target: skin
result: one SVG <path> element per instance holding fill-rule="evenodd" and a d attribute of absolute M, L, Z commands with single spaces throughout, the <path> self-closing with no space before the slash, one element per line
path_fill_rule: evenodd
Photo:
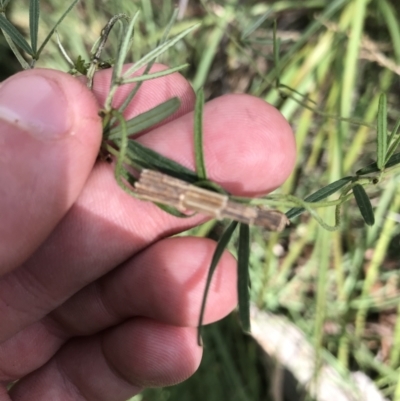
<path fill-rule="evenodd" d="M 187 219 L 174 218 L 150 203 L 137 200 L 124 193 L 115 182 L 112 165 L 96 160 L 101 138 L 101 124 L 98 111 L 106 96 L 111 72 L 107 69 L 96 74 L 93 94 L 78 80 L 61 72 L 37 69 L 15 75 L 0 86 L 0 99 L 6 85 L 14 85 L 22 77 L 41 76 L 59 88 L 64 96 L 65 135 L 56 140 L 42 140 L 19 122 L 0 119 L 0 184 L 0 209 L 4 218 L 0 230 L 0 393 L 0 401 L 124 401 L 149 386 L 167 386 L 183 381 L 194 373 L 201 361 L 202 349 L 196 344 L 196 327 L 207 270 L 216 244 L 209 239 L 188 237 L 168 237 L 205 221 L 206 217 L 198 215 Z M 209 177 L 236 195 L 253 196 L 266 193 L 281 185 L 291 172 L 295 158 L 295 144 L 291 129 L 280 113 L 262 100 L 246 95 L 226 95 L 206 103 L 204 113 L 204 140 L 206 164 Z M 131 118 L 174 96 L 181 98 L 181 108 L 164 123 L 138 137 L 140 142 L 190 168 L 194 168 L 192 129 L 195 97 L 189 83 L 179 73 L 145 83 L 124 115 Z M 204 323 L 215 322 L 228 314 L 236 305 L 236 260 L 226 251 L 218 267 L 210 290 Z M 128 88 L 121 88 L 117 95 L 116 106 L 125 97 Z M 7 383 L 19 380 L 8 393 Z M 166 68 L 158 64 L 153 70 Z"/>

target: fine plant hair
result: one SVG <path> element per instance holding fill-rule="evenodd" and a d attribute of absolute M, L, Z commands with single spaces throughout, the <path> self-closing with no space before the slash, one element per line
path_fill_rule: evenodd
<path fill-rule="evenodd" d="M 250 219 L 251 212 L 256 216 L 263 215 L 266 220 L 260 225 L 272 231 L 291 230 L 285 225 L 307 211 L 325 230 L 334 231 L 340 227 L 342 206 L 350 200 L 354 200 L 365 223 L 370 226 L 374 225 L 375 218 L 369 192 L 400 165 L 400 153 L 396 152 L 400 141 L 400 117 L 392 129 L 388 129 L 387 97 L 383 92 L 380 96 L 376 124 L 376 161 L 359 169 L 352 175 L 342 177 L 301 199 L 293 195 L 272 194 L 257 198 L 250 198 L 234 196 L 208 178 L 203 149 L 203 119 L 204 93 L 201 87 L 196 91 L 196 102 L 194 114 L 194 144 L 196 170 L 193 171 L 135 141 L 135 135 L 156 125 L 176 112 L 180 106 L 179 98 L 173 98 L 127 121 L 122 114 L 135 96 L 144 81 L 159 78 L 182 70 L 188 67 L 186 63 L 153 73 L 151 68 L 156 60 L 181 40 L 195 31 L 199 25 L 194 25 L 169 38 L 179 11 L 174 12 L 155 48 L 124 70 L 128 52 L 134 41 L 135 27 L 140 17 L 138 12 L 131 16 L 122 13 L 114 15 L 104 27 L 91 50 L 89 61 L 81 57 L 71 57 L 62 44 L 62 38 L 56 30 L 79 0 L 73 0 L 40 45 L 38 41 L 40 11 L 39 0 L 31 0 L 29 4 L 29 42 L 8 19 L 6 13 L 10 0 L 0 0 L 0 27 L 9 46 L 24 70 L 34 68 L 48 42 L 54 37 L 58 44 L 59 50 L 70 68 L 69 74 L 86 76 L 88 89 L 92 91 L 95 74 L 99 70 L 112 67 L 113 71 L 109 91 L 100 113 L 103 123 L 103 136 L 98 158 L 114 161 L 114 176 L 119 186 L 131 196 L 153 202 L 168 213 L 183 219 L 197 212 L 205 213 L 214 218 L 229 220 L 217 244 L 209 269 L 201 309 L 199 313 L 199 343 L 207 296 L 213 275 L 223 252 L 237 233 L 239 316 L 243 330 L 250 331 L 249 261 L 250 257 L 250 225 L 258 221 L 256 217 Z M 273 40 L 274 69 L 271 76 L 279 94 L 291 98 L 303 106 L 319 113 L 314 103 L 297 91 L 280 82 L 281 68 L 290 56 L 289 52 L 281 59 L 280 52 L 281 41 L 277 38 L 275 24 Z M 102 55 L 112 30 L 118 36 L 118 44 L 113 60 L 103 60 Z M 120 107 L 115 109 L 113 100 L 118 89 L 123 85 L 136 83 Z M 335 208 L 335 224 L 327 223 L 317 209 L 329 207 Z M 264 15 L 242 34 L 241 40 L 246 40 L 264 22 L 268 15 Z M 325 113 L 324 117 L 359 125 L 368 123 Z M 180 187 L 180 199 L 170 198 L 169 191 Z M 358 322 L 358 331 L 365 325 L 365 316 L 360 312 Z M 236 205 L 237 216 L 228 212 L 228 205 Z M 156 192 L 160 182 L 164 185 L 164 192 Z M 143 181 L 150 176 L 154 178 L 153 184 Z M 301 39 L 306 40 L 312 29 Z M 143 69 L 141 76 L 136 74 Z"/>

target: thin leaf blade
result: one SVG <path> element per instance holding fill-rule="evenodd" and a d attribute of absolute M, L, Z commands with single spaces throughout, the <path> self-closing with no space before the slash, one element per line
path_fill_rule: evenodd
<path fill-rule="evenodd" d="M 379 172 L 380 170 L 378 167 L 377 162 L 374 162 L 369 165 L 362 168 L 355 173 L 359 176 L 364 175 L 366 175 Z M 389 158 L 385 164 L 386 169 L 394 166 L 400 163 L 400 152 L 394 154 Z"/>
<path fill-rule="evenodd" d="M 8 20 L 4 15 L 0 13 L 0 27 L 5 33 L 9 35 L 13 42 L 23 50 L 30 55 L 33 56 L 33 51 L 31 47 L 22 35 Z"/>
<path fill-rule="evenodd" d="M 40 58 L 39 57 L 45 46 L 50 39 L 53 34 L 56 30 L 57 28 L 64 19 L 70 12 L 74 6 L 78 3 L 79 0 L 73 0 L 73 1 L 63 14 L 61 16 L 49 33 L 41 45 L 36 54 L 36 58 Z"/>
<path fill-rule="evenodd" d="M 396 122 L 395 126 L 390 136 L 388 141 L 388 145 L 389 149 L 387 153 L 385 162 L 385 166 L 386 168 L 386 164 L 394 153 L 398 146 L 400 142 L 400 135 L 395 139 L 394 139 L 398 133 L 398 131 L 400 127 L 400 117 L 399 117 Z"/>
<path fill-rule="evenodd" d="M 309 202 L 318 202 L 328 197 L 342 188 L 347 184 L 353 180 L 353 176 L 347 176 L 349 177 L 344 177 L 320 189 L 314 193 L 305 198 L 304 201 Z M 305 211 L 305 209 L 300 207 L 290 209 L 287 213 L 286 211 L 286 216 L 290 219 L 296 217 Z"/>
<path fill-rule="evenodd" d="M 146 168 L 156 170 L 173 177 L 181 179 L 190 183 L 195 183 L 198 179 L 197 175 L 192 171 L 172 160 L 163 156 L 149 148 L 148 148 L 133 140 L 129 140 L 128 143 L 127 156 L 136 164 L 141 166 L 142 168 Z M 119 139 L 115 143 L 119 144 Z"/>
<path fill-rule="evenodd" d="M 377 166 L 380 171 L 385 167 L 386 156 L 387 152 L 387 103 L 386 94 L 382 93 L 379 99 L 378 113 L 377 124 Z"/>
<path fill-rule="evenodd" d="M 37 49 L 38 31 L 39 27 L 40 5 L 40 0 L 30 0 L 29 5 L 29 23 L 31 43 L 32 48 L 34 55 L 37 53 Z"/>
<path fill-rule="evenodd" d="M 204 315 L 206 304 L 207 297 L 210 287 L 212 278 L 218 263 L 221 258 L 223 253 L 229 242 L 236 228 L 238 223 L 233 220 L 225 230 L 217 244 L 216 248 L 213 255 L 211 263 L 209 269 L 202 301 L 198 325 L 198 344 L 201 345 L 201 328 L 203 323 Z"/>
<path fill-rule="evenodd" d="M 250 296 L 249 289 L 250 285 L 249 270 L 250 242 L 250 232 L 248 224 L 240 224 L 239 235 L 238 258 L 238 281 L 237 285 L 239 304 L 239 315 L 241 324 L 244 331 L 250 332 Z"/>
<path fill-rule="evenodd" d="M 375 218 L 370 200 L 365 190 L 362 185 L 356 184 L 353 188 L 353 192 L 357 205 L 364 220 L 366 224 L 371 226 L 375 223 Z"/>
<path fill-rule="evenodd" d="M 124 31 L 123 38 L 122 42 L 120 44 L 117 55 L 115 64 L 113 70 L 113 78 L 112 82 L 121 77 L 123 66 L 126 59 L 131 42 L 134 30 L 134 26 L 136 22 L 139 15 L 139 10 L 130 20 L 128 25 Z"/>
<path fill-rule="evenodd" d="M 146 112 L 142 113 L 126 122 L 128 133 L 131 136 L 138 133 L 143 131 L 159 123 L 171 115 L 179 109 L 180 105 L 180 101 L 176 96 L 160 104 Z M 108 139 L 113 140 L 120 138 L 121 134 L 121 126 L 116 126 L 110 130 L 109 134 L 107 137 Z"/>
<path fill-rule="evenodd" d="M 203 120 L 204 98 L 204 92 L 202 87 L 197 91 L 196 96 L 195 112 L 194 121 L 194 141 L 195 151 L 196 171 L 199 177 L 205 180 L 207 179 L 207 175 L 204 156 L 203 137 Z"/>

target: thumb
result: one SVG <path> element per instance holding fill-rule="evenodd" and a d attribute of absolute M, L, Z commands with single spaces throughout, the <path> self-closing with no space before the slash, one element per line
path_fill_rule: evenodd
<path fill-rule="evenodd" d="M 64 73 L 51 70 L 38 69 L 21 72 L 4 81 L 0 87 L 0 276 L 18 266 L 29 257 L 47 237 L 77 198 L 95 162 L 101 140 L 101 120 L 98 114 L 98 105 L 93 95 L 84 85 L 74 78 Z"/>

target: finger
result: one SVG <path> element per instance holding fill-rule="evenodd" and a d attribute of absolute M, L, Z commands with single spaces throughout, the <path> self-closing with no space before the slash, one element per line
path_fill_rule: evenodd
<path fill-rule="evenodd" d="M 123 401 L 136 394 L 144 387 L 165 386 L 175 384 L 184 380 L 194 373 L 200 363 L 202 351 L 196 344 L 196 329 L 174 327 L 142 318 L 137 318 L 129 321 L 100 335 L 71 341 L 45 366 L 18 382 L 10 391 L 11 398 L 20 401 L 52 401 L 57 398 L 66 401 Z"/>
<path fill-rule="evenodd" d="M 123 265 L 79 292 L 48 317 L 55 320 L 54 324 L 64 329 L 65 335 L 85 335 L 92 334 L 134 316 L 143 316 L 172 325 L 197 327 L 207 274 L 216 244 L 209 239 L 189 237 L 179 237 L 162 240 L 152 245 Z M 221 319 L 234 308 L 237 302 L 236 279 L 236 261 L 230 253 L 226 252 L 217 266 L 210 289 L 204 319 L 204 325 Z"/>
<path fill-rule="evenodd" d="M 197 327 L 206 278 L 215 246 L 214 242 L 205 238 L 177 237 L 162 240 L 150 246 L 122 266 L 85 288 L 40 322 L 30 326 L 0 345 L 0 382 L 17 380 L 41 366 L 48 361 L 68 338 L 75 336 L 87 336 L 116 325 L 134 316 L 144 316 L 171 325 Z M 237 305 L 236 276 L 236 260 L 227 251 L 222 257 L 216 269 L 207 299 L 207 305 L 203 323 L 207 324 L 220 319 L 227 315 Z M 10 366 L 9 360 L 15 361 Z"/>
<path fill-rule="evenodd" d="M 145 112 L 162 103 L 174 97 L 178 97 L 180 101 L 180 105 L 179 109 L 156 126 L 160 126 L 179 117 L 193 110 L 195 99 L 194 91 L 186 79 L 181 74 L 177 73 L 158 79 L 144 81 L 141 88 L 129 104 L 125 115 L 130 119 Z M 108 95 L 110 88 L 110 81 L 112 77 L 112 69 L 106 69 L 95 75 L 93 91 L 100 104 L 104 104 Z M 117 109 L 121 106 L 136 84 L 127 84 L 122 86 L 117 90 L 113 100 L 113 107 Z M 167 66 L 160 64 L 154 64 L 149 72 L 154 73 L 167 69 Z M 139 76 L 143 74 L 145 67 L 136 72 L 133 76 Z M 130 65 L 124 65 L 124 70 L 128 69 Z M 81 77 L 82 81 L 86 83 L 86 77 Z"/>
<path fill-rule="evenodd" d="M 98 107 L 95 98 L 78 82 L 66 74 L 49 70 L 32 70 L 17 74 L 2 83 L 0 87 L 0 142 L 1 146 L 0 165 L 0 208 L 1 214 L 0 237 L 0 276 L 15 268 L 28 258 L 45 239 L 75 201 L 83 186 L 95 161 L 98 152 L 101 136 L 101 122 L 97 112 Z"/>
<path fill-rule="evenodd" d="M 15 274 L 0 282 L 0 294 L 4 301 L 0 306 L 0 315 L 7 324 L 0 328 L 0 339 L 6 340 L 12 334 L 42 317 L 84 286 L 93 281 L 156 240 L 199 223 L 203 219 L 199 216 L 189 219 L 178 219 L 165 213 L 150 203 L 138 201 L 129 196 L 117 186 L 110 165 L 103 163 L 96 166 L 81 196 L 44 246 Z M 216 119 L 213 124 L 205 124 L 204 137 L 210 177 L 238 194 L 258 193 L 278 185 L 289 171 L 294 161 L 294 141 L 290 128 L 279 113 L 262 101 L 248 96 L 231 96 L 215 100 L 205 106 L 205 121 L 211 116 Z M 193 166 L 193 150 L 186 142 L 192 143 L 192 116 L 185 115 L 143 136 L 141 140 L 189 166 Z M 220 152 L 211 151 L 214 143 Z M 247 139 L 243 140 L 243 132 L 247 132 Z M 243 151 L 236 149 L 236 143 Z M 219 110 L 218 114 L 213 113 L 215 109 Z M 60 249 L 64 256 L 60 258 Z M 57 265 L 57 274 L 53 273 Z M 270 175 L 271 168 L 275 175 Z M 278 164 L 280 169 L 272 164 Z M 265 170 L 265 174 L 258 173 Z M 221 148 L 223 142 L 226 146 Z"/>

